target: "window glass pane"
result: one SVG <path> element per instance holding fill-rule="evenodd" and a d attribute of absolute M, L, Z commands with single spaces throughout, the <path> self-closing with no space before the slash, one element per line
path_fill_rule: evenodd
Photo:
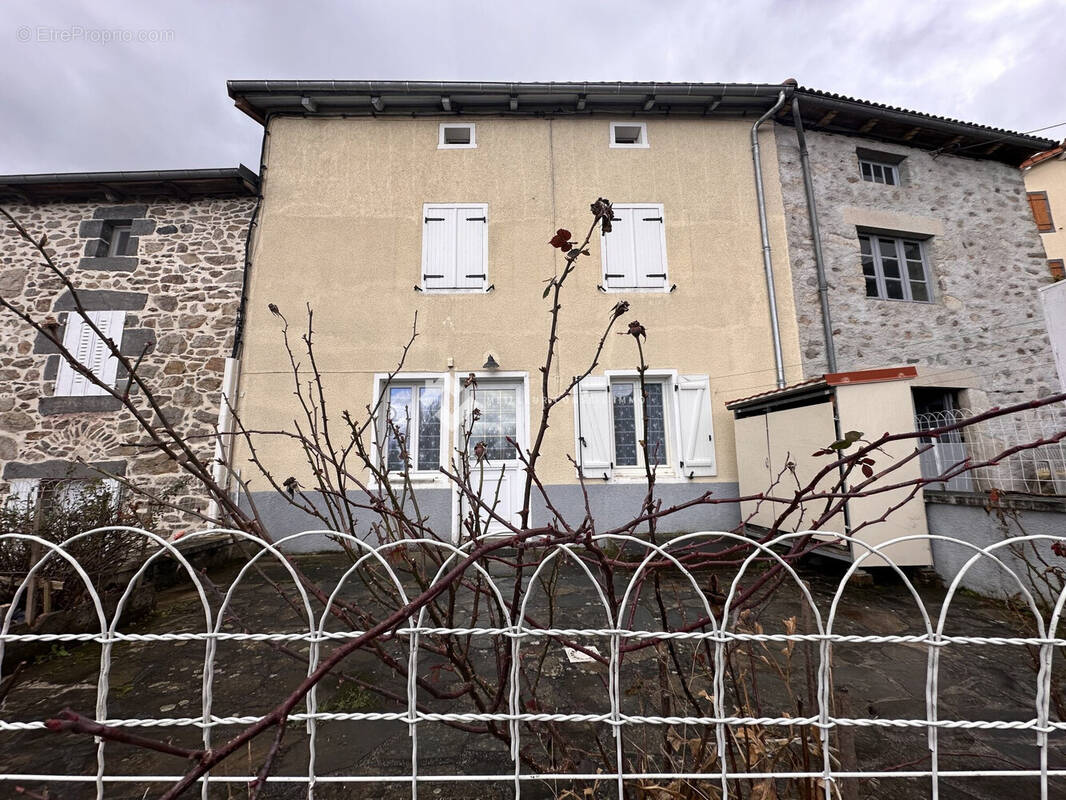
<path fill-rule="evenodd" d="M 899 279 L 901 276 L 899 261 L 894 258 L 882 258 L 882 267 L 883 273 L 886 279 Z"/>
<path fill-rule="evenodd" d="M 923 282 L 926 280 L 924 266 L 921 261 L 912 261 L 908 260 L 907 263 L 909 278 L 913 281 L 919 281 Z"/>
<path fill-rule="evenodd" d="M 916 282 L 912 281 L 910 285 L 911 289 L 912 299 L 916 301 L 929 301 L 928 286 L 922 282 Z"/>
<path fill-rule="evenodd" d="M 877 242 L 880 254 L 882 258 L 897 258 L 896 243 L 894 239 L 878 238 Z"/>
<path fill-rule="evenodd" d="M 491 460 L 510 460 L 515 458 L 515 448 L 506 441 L 508 437 L 517 441 L 517 403 L 515 389 L 507 387 L 479 387 L 476 391 L 474 406 L 480 410 L 480 417 L 473 424 L 471 432 L 471 441 L 475 444 L 482 442 L 486 445 L 485 458 Z"/>
<path fill-rule="evenodd" d="M 876 275 L 874 263 L 872 256 L 863 255 L 861 260 L 862 264 L 863 274 L 868 277 L 872 277 Z"/>
<path fill-rule="evenodd" d="M 666 463 L 666 445 L 663 390 L 663 384 L 646 384 L 647 398 L 646 406 L 648 419 L 645 434 L 649 462 L 654 465 L 661 465 Z"/>
<path fill-rule="evenodd" d="M 884 166 L 885 183 L 889 185 L 896 185 L 896 171 L 894 166 Z"/>
<path fill-rule="evenodd" d="M 436 470 L 440 465 L 440 432 L 441 389 L 436 387 L 422 387 L 419 392 L 418 435 L 417 450 L 417 468 L 421 470 Z"/>
<path fill-rule="evenodd" d="M 907 260 L 911 260 L 921 262 L 922 258 L 921 249 L 919 242 L 911 240 L 903 240 L 904 255 Z"/>
<path fill-rule="evenodd" d="M 871 255 L 872 251 L 871 246 L 870 236 L 859 236 L 860 246 L 860 250 L 863 255 Z"/>
<path fill-rule="evenodd" d="M 406 450 L 406 441 L 402 442 L 397 436 L 397 432 L 406 440 L 409 422 L 414 413 L 411 404 L 413 392 L 412 387 L 389 387 L 389 402 L 387 410 L 386 448 L 387 468 L 391 471 L 404 471 L 404 454 Z"/>
<path fill-rule="evenodd" d="M 865 181 L 873 181 L 873 177 L 871 165 L 869 162 L 860 162 L 861 166 L 862 176 Z"/>
<path fill-rule="evenodd" d="M 636 422 L 633 383 L 612 383 L 611 388 L 614 424 L 615 466 L 634 466 L 638 465 L 637 456 Z"/>
<path fill-rule="evenodd" d="M 904 299 L 902 280 L 891 280 L 886 278 L 885 282 L 887 297 L 891 299 Z"/>
<path fill-rule="evenodd" d="M 875 278 L 867 277 L 866 280 L 866 296 L 871 297 L 879 297 L 877 283 Z"/>

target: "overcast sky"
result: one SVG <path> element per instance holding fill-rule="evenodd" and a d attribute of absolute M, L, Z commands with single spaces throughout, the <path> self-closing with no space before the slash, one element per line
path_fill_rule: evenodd
<path fill-rule="evenodd" d="M 546 81 L 550 80 L 778 82 L 793 76 L 806 86 L 1014 130 L 1028 131 L 1065 122 L 1066 0 L 965 0 L 961 2 L 866 0 L 732 0 L 728 2 L 652 0 L 432 2 L 193 2 L 167 3 L 58 0 L 5 0 L 0 10 L 0 110 L 3 126 L 0 173 L 193 168 L 258 164 L 260 127 L 234 108 L 226 93 L 226 79 L 373 79 Z M 1040 134 L 1061 141 L 1066 125 Z"/>

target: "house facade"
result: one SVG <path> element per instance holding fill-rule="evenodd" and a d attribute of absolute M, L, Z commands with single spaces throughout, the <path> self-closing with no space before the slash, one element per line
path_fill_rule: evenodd
<path fill-rule="evenodd" d="M 628 315 L 645 325 L 651 412 L 646 432 L 636 402 L 638 354 L 632 336 L 609 335 L 598 363 L 572 402 L 555 407 L 538 475 L 562 513 L 583 517 L 584 499 L 575 462 L 585 473 L 590 505 L 600 525 L 618 524 L 637 515 L 644 493 L 639 441 L 646 436 L 658 462 L 658 493 L 665 505 L 710 490 L 720 497 L 736 496 L 737 482 L 728 398 L 776 383 L 775 354 L 750 139 L 752 123 L 781 97 L 784 86 L 455 85 L 271 83 L 230 83 L 237 105 L 265 124 L 263 204 L 252 255 L 240 393 L 241 418 L 248 428 L 274 430 L 288 426 L 300 409 L 278 382 L 293 380 L 272 303 L 301 331 L 308 303 L 314 311 L 318 363 L 334 413 L 345 407 L 361 420 L 384 391 L 395 419 L 410 419 L 412 471 L 421 509 L 439 533 L 456 535 L 455 497 L 439 467 L 450 463 L 472 392 L 462 381 L 474 373 L 482 418 L 473 435 L 488 444 L 489 463 L 502 471 L 501 508 L 517 511 L 524 474 L 504 440 L 511 435 L 526 448 L 541 411 L 540 371 L 548 342 L 550 302 L 541 295 L 565 259 L 548 241 L 562 227 L 580 242 L 593 220 L 588 206 L 600 196 L 612 200 L 618 218 L 610 235 L 596 234 L 564 291 L 559 325 L 560 353 L 550 392 L 587 369 L 616 302 L 629 301 Z M 772 124 L 763 128 L 767 233 L 777 297 L 792 296 Z M 285 440 L 264 438 L 257 449 L 274 474 L 311 485 L 304 459 Z M 800 376 L 797 328 L 790 302 L 776 310 L 784 374 L 789 380 Z M 724 506 L 678 516 L 679 528 L 734 526 L 737 510 Z M 271 491 L 253 497 L 260 512 L 295 530 L 307 523 Z M 399 374 L 386 386 L 417 315 L 418 335 Z"/>
<path fill-rule="evenodd" d="M 34 235 L 48 234 L 47 249 L 72 282 L 91 319 L 133 360 L 143 356 L 139 371 L 151 380 L 169 422 L 210 459 L 216 443 L 211 435 L 218 421 L 223 383 L 231 358 L 242 288 L 248 230 L 257 201 L 258 177 L 242 166 L 236 169 L 0 176 L 0 203 Z M 4 494 L 32 501 L 47 489 L 66 493 L 89 481 L 107 480 L 117 489 L 127 480 L 183 508 L 206 510 L 207 501 L 194 485 L 182 486 L 180 469 L 164 454 L 130 445 L 143 439 L 139 426 L 119 402 L 72 369 L 44 336 L 36 335 L 14 313 L 0 313 L 0 371 L 5 389 L 0 395 L 0 472 Z M 126 376 L 76 310 L 71 292 L 41 262 L 40 256 L 7 225 L 0 261 L 0 296 L 55 327 L 56 334 L 78 359 L 112 386 L 122 387 Z M 172 526 L 201 524 L 174 511 L 168 517 Z"/>
<path fill-rule="evenodd" d="M 1056 374 L 1038 294 L 1051 280 L 1030 215 L 1025 187 L 1016 166 L 1046 140 L 808 90 L 798 90 L 782 124 L 793 129 L 777 138 L 782 189 L 789 226 L 789 242 L 804 375 L 915 365 L 918 405 L 982 408 L 1046 396 L 1057 390 Z M 797 117 L 803 128 L 818 228 L 824 284 L 820 281 L 797 130 Z M 819 288 L 823 284 L 831 334 L 828 344 Z"/>

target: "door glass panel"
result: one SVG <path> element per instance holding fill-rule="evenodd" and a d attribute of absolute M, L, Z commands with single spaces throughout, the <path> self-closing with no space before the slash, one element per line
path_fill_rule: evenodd
<path fill-rule="evenodd" d="M 634 387 L 634 383 L 612 383 L 611 387 L 614 428 L 615 457 L 617 466 L 637 466 L 637 444 Z"/>
<path fill-rule="evenodd" d="M 441 420 L 440 416 L 442 392 L 439 387 L 424 387 L 419 390 L 419 408 L 418 419 L 417 466 L 419 470 L 436 470 L 440 465 L 440 430 Z"/>
<path fill-rule="evenodd" d="M 649 462 L 658 466 L 666 463 L 666 444 L 664 410 L 663 388 L 662 384 L 654 384 L 646 384 L 647 398 L 646 406 L 648 419 L 645 439 L 647 444 Z"/>
<path fill-rule="evenodd" d="M 475 445 L 481 441 L 486 445 L 485 458 L 491 460 L 511 460 L 515 458 L 515 448 L 506 440 L 510 438 L 517 441 L 517 399 L 516 390 L 512 387 L 490 387 L 477 387 L 474 397 L 474 405 L 480 412 L 479 418 L 473 422 L 471 433 L 471 440 Z"/>

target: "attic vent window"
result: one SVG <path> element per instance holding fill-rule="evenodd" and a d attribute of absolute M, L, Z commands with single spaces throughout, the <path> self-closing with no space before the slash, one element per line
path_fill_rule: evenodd
<path fill-rule="evenodd" d="M 646 123 L 633 123 L 611 122 L 610 127 L 610 148 L 648 148 Z"/>
<path fill-rule="evenodd" d="M 474 123 L 455 124 L 451 123 L 440 124 L 438 149 L 476 148 L 475 129 Z"/>

